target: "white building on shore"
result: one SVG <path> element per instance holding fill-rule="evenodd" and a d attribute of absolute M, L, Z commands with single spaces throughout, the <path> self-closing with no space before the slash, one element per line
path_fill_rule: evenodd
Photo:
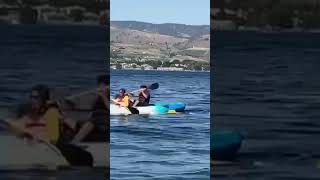
<path fill-rule="evenodd" d="M 154 69 L 151 65 L 145 64 L 141 65 L 141 67 L 145 70 L 153 70 Z"/>
<path fill-rule="evenodd" d="M 184 71 L 184 69 L 183 68 L 171 67 L 158 67 L 157 70 L 162 71 Z"/>

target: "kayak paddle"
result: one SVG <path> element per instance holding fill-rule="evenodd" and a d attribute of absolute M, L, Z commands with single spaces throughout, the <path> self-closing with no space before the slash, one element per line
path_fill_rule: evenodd
<path fill-rule="evenodd" d="M 159 83 L 154 83 L 150 85 L 147 87 L 147 89 L 152 90 L 158 89 L 159 87 Z M 136 90 L 131 92 L 129 93 L 133 93 L 138 91 L 140 90 Z"/>
<path fill-rule="evenodd" d="M 149 87 L 148 85 L 148 89 L 153 90 L 160 88 L 159 87 L 159 83 L 155 83 L 151 84 Z"/>

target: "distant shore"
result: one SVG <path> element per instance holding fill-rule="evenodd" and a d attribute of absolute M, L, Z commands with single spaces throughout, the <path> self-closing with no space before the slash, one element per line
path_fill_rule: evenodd
<path fill-rule="evenodd" d="M 118 71 L 150 71 L 165 72 L 183 72 L 198 73 L 210 73 L 210 71 L 205 71 L 189 70 L 176 71 L 172 70 L 164 70 L 150 69 L 146 70 L 138 69 L 111 69 L 111 71 L 115 71 L 113 70 Z"/>
<path fill-rule="evenodd" d="M 320 33 L 320 29 L 310 29 L 308 30 L 304 29 L 300 30 L 290 29 L 272 30 L 256 29 L 244 29 L 238 30 L 240 29 L 221 30 L 216 29 L 213 31 L 218 32 L 247 32 L 264 33 L 268 33 L 272 34 L 281 33 Z"/>

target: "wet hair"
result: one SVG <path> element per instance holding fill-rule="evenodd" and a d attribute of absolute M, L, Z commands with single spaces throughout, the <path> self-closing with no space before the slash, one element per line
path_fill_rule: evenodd
<path fill-rule="evenodd" d="M 109 85 L 109 81 L 110 83 L 109 79 L 109 75 L 99 75 L 97 78 L 97 84 L 102 84 L 102 83 L 106 85 Z"/>
<path fill-rule="evenodd" d="M 119 91 L 119 92 L 122 91 L 124 93 L 127 91 L 123 88 L 122 87 Z"/>
<path fill-rule="evenodd" d="M 140 88 L 147 88 L 147 86 L 145 85 L 141 85 Z"/>
<path fill-rule="evenodd" d="M 39 95 L 42 99 L 46 101 L 50 99 L 50 95 L 49 88 L 47 86 L 40 84 L 33 86 L 31 90 L 33 91 L 37 91 L 39 94 Z"/>

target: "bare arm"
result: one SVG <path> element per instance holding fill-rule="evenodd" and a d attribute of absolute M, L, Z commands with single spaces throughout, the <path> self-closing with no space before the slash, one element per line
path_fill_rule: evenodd
<path fill-rule="evenodd" d="M 146 93 L 142 91 L 143 92 L 141 92 L 144 97 L 147 98 L 148 98 L 150 94 L 148 93 Z"/>
<path fill-rule="evenodd" d="M 114 104 L 122 106 L 126 106 L 126 103 L 124 102 L 119 102 L 119 99 L 111 99 Z"/>
<path fill-rule="evenodd" d="M 25 127 L 26 122 L 27 120 L 27 116 L 26 118 L 25 116 L 15 120 L 11 119 L 10 120 L 6 120 L 10 125 L 10 130 L 15 134 L 19 136 L 20 136 L 27 132 L 29 133 Z"/>
<path fill-rule="evenodd" d="M 29 117 L 25 116 L 24 116 L 20 118 L 15 120 L 7 120 L 7 121 L 10 125 L 10 129 L 17 137 L 22 138 L 31 138 L 31 139 L 40 141 L 47 142 L 47 140 L 42 138 L 43 137 L 36 136 L 30 131 L 24 127 Z"/>
<path fill-rule="evenodd" d="M 66 125 L 70 128 L 74 130 L 76 129 L 76 121 L 70 118 L 64 118 L 63 120 Z"/>
<path fill-rule="evenodd" d="M 119 105 L 119 103 L 117 99 L 111 99 L 111 100 L 114 104 Z"/>
<path fill-rule="evenodd" d="M 72 143 L 76 143 L 80 142 L 93 130 L 94 126 L 91 122 L 86 122 L 81 128 L 72 141 Z"/>

